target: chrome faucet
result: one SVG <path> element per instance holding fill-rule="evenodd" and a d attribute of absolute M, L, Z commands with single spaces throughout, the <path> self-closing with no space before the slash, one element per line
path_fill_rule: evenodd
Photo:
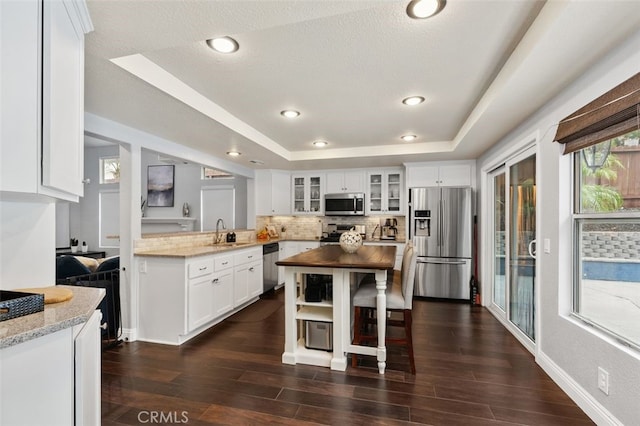
<path fill-rule="evenodd" d="M 216 223 L 216 231 L 214 244 L 219 244 L 221 241 L 219 233 L 219 225 L 222 224 L 222 228 L 223 230 L 226 229 L 224 222 L 222 218 L 218 218 L 218 219 Z"/>

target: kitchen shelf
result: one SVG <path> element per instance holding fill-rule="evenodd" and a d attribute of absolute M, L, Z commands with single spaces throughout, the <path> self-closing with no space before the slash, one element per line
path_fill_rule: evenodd
<path fill-rule="evenodd" d="M 321 306 L 303 306 L 296 312 L 296 319 L 299 320 L 317 321 L 326 322 L 333 322 L 333 315 L 331 307 Z"/>
<path fill-rule="evenodd" d="M 333 356 L 332 352 L 315 349 L 310 349 L 305 346 L 305 338 L 303 337 L 297 341 L 296 353 L 295 358 L 298 363 L 320 366 L 326 367 L 330 367 Z"/>
<path fill-rule="evenodd" d="M 181 224 L 186 223 L 195 222 L 196 218 L 194 217 L 174 217 L 176 218 L 168 217 L 141 217 L 141 223 L 151 223 L 174 224 Z"/>
<path fill-rule="evenodd" d="M 165 228 L 163 225 L 175 225 L 179 226 L 182 231 L 193 231 L 195 225 L 196 219 L 195 217 L 141 217 L 141 225 L 148 225 L 156 228 L 158 230 L 154 231 L 157 232 Z"/>
<path fill-rule="evenodd" d="M 296 304 L 299 306 L 312 306 L 317 307 L 332 308 L 333 305 L 331 301 L 325 300 L 320 301 L 322 302 L 309 302 L 305 301 L 303 297 L 298 297 L 297 301 L 296 299 Z"/>

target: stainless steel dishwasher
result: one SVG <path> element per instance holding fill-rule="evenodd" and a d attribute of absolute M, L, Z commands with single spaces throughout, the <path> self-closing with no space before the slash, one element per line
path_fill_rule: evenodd
<path fill-rule="evenodd" d="M 278 260 L 279 252 L 279 245 L 276 241 L 276 243 L 263 244 L 263 293 L 273 289 L 278 283 L 278 266 L 274 263 Z"/>

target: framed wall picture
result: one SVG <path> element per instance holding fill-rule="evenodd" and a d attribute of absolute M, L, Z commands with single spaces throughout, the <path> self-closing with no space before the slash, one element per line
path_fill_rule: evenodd
<path fill-rule="evenodd" d="M 147 207 L 174 207 L 174 165 L 148 165 L 147 200 Z"/>

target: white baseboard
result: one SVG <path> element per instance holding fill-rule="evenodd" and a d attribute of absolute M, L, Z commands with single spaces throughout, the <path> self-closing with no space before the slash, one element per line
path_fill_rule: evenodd
<path fill-rule="evenodd" d="M 124 342 L 132 342 L 137 340 L 137 329 L 130 329 L 122 328 L 122 335 L 121 337 Z"/>
<path fill-rule="evenodd" d="M 583 388 L 569 375 L 555 363 L 547 355 L 540 351 L 536 357 L 536 361 L 552 379 L 597 425 L 602 426 L 606 425 L 615 426 L 625 426 L 616 417 L 607 410 L 589 393 Z"/>

